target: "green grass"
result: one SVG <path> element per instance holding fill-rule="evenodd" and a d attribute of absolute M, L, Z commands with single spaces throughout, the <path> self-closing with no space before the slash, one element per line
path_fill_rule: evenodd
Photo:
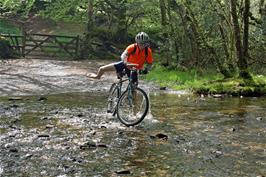
<path fill-rule="evenodd" d="M 242 95 L 250 96 L 265 95 L 266 93 L 266 76 L 260 75 L 252 75 L 254 80 L 245 80 L 237 77 L 228 79 L 224 79 L 222 75 L 217 72 L 213 71 L 202 71 L 192 70 L 188 71 L 174 70 L 169 70 L 161 66 L 157 65 L 145 78 L 147 80 L 152 81 L 158 84 L 162 87 L 169 87 L 176 90 L 190 90 L 195 93 L 204 94 L 228 94 L 237 96 Z"/>
<path fill-rule="evenodd" d="M 83 24 L 77 23 L 79 24 L 72 23 L 62 22 L 58 22 L 58 23 L 55 27 L 54 29 L 53 27 L 53 33 L 51 34 L 62 35 L 71 36 L 75 36 L 79 35 L 82 36 L 86 31 L 86 26 Z"/>
<path fill-rule="evenodd" d="M 157 65 L 153 69 L 145 78 L 146 79 L 153 82 L 157 83 L 161 86 L 171 87 L 172 88 L 178 90 L 187 89 L 191 89 L 198 86 L 203 85 L 206 81 L 222 79 L 222 75 L 219 74 L 214 72 L 208 71 L 210 72 L 200 72 L 196 70 L 185 71 L 177 70 L 169 70 L 161 66 Z"/>
<path fill-rule="evenodd" d="M 0 33 L 9 34 L 19 34 L 17 35 L 21 34 L 21 31 L 19 27 L 15 25 L 14 25 L 6 20 L 1 18 L 0 19 Z"/>

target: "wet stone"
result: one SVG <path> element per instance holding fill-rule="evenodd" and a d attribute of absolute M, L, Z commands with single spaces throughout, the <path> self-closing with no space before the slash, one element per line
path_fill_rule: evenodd
<path fill-rule="evenodd" d="M 47 129 L 54 128 L 54 125 L 48 125 L 50 124 L 46 125 L 45 129 L 46 128 Z"/>
<path fill-rule="evenodd" d="M 162 133 L 159 133 L 154 136 L 153 135 L 149 137 L 152 139 L 157 139 L 155 138 L 163 140 L 168 140 L 168 136 Z"/>
<path fill-rule="evenodd" d="M 96 135 L 97 132 L 95 130 L 91 130 L 93 131 L 89 132 L 87 136 L 92 136 Z"/>
<path fill-rule="evenodd" d="M 103 129 L 107 129 L 107 126 L 105 125 L 101 125 L 100 128 Z"/>
<path fill-rule="evenodd" d="M 51 136 L 47 134 L 39 134 L 38 137 L 41 138 L 49 138 Z"/>
<path fill-rule="evenodd" d="M 97 144 L 97 147 L 104 148 L 108 148 L 108 146 L 104 144 Z"/>
<path fill-rule="evenodd" d="M 211 95 L 215 98 L 223 98 L 225 96 L 221 94 L 213 94 L 215 95 Z"/>
<path fill-rule="evenodd" d="M 7 100 L 12 101 L 18 101 L 23 100 L 22 97 L 11 97 Z"/>
<path fill-rule="evenodd" d="M 10 148 L 10 150 L 9 151 L 13 153 L 18 153 L 18 149 L 14 148 Z"/>
<path fill-rule="evenodd" d="M 20 107 L 16 104 L 14 104 L 9 107 L 11 108 L 16 108 Z"/>
<path fill-rule="evenodd" d="M 48 120 L 48 117 L 42 117 L 41 120 Z"/>
<path fill-rule="evenodd" d="M 76 116 L 80 117 L 83 117 L 84 115 L 81 113 Z"/>
<path fill-rule="evenodd" d="M 258 117 L 256 118 L 258 121 L 262 121 L 262 117 Z"/>
<path fill-rule="evenodd" d="M 235 132 L 236 130 L 236 128 L 231 128 L 230 130 L 231 132 Z"/>
<path fill-rule="evenodd" d="M 216 158 L 217 158 L 223 155 L 224 154 L 220 151 L 215 151 L 212 153 L 214 153 Z"/>
<path fill-rule="evenodd" d="M 40 97 L 39 97 L 38 101 L 47 101 L 47 98 L 42 96 Z"/>
<path fill-rule="evenodd" d="M 24 159 L 28 159 L 32 157 L 34 155 L 32 154 L 27 154 L 22 158 Z"/>
<path fill-rule="evenodd" d="M 82 150 L 93 149 L 97 148 L 97 147 L 96 143 L 92 142 L 88 142 L 82 145 L 80 145 L 80 149 Z"/>
<path fill-rule="evenodd" d="M 128 170 L 118 170 L 120 171 L 115 171 L 116 174 L 123 175 L 131 174 L 132 173 Z"/>
<path fill-rule="evenodd" d="M 57 110 L 50 112 L 53 114 L 58 114 L 60 112 Z"/>
<path fill-rule="evenodd" d="M 77 158 L 73 158 L 72 160 L 73 162 L 82 163 L 84 161 L 81 159 Z"/>

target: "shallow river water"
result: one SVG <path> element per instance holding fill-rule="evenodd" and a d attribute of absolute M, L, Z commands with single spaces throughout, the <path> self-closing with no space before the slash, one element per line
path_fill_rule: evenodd
<path fill-rule="evenodd" d="M 0 176 L 56 176 L 60 177 L 73 176 L 193 176 L 262 176 L 266 174 L 266 98 L 201 98 L 187 95 L 162 92 L 150 92 L 151 108 L 149 114 L 142 123 L 134 127 L 125 127 L 114 117 L 106 113 L 106 92 L 98 92 L 71 93 L 37 96 L 0 97 Z"/>
<path fill-rule="evenodd" d="M 61 61 L 51 60 L 17 59 L 0 63 L 0 177 L 74 177 L 129 176 L 154 176 L 158 177 L 187 176 L 223 177 L 236 176 L 261 177 L 266 175 L 266 98 L 230 98 L 197 97 L 179 92 L 160 91 L 156 86 L 141 80 L 140 86 L 149 93 L 151 105 L 149 115 L 136 127 L 126 127 L 120 123 L 118 119 L 106 113 L 107 92 L 110 85 L 115 79 L 115 75 L 109 74 L 104 76 L 100 81 L 92 80 L 86 77 L 86 73 L 96 71 L 98 67 L 111 61 Z"/>

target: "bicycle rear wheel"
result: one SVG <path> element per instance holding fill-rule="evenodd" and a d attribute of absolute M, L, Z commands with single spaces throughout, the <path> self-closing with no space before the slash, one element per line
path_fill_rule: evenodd
<path fill-rule="evenodd" d="M 107 113 L 112 113 L 114 116 L 116 113 L 116 106 L 118 101 L 119 95 L 119 90 L 116 84 L 114 82 L 110 88 L 108 98 L 107 109 Z"/>
<path fill-rule="evenodd" d="M 118 118 L 124 125 L 129 126 L 133 126 L 139 123 L 144 119 L 147 114 L 149 107 L 149 102 L 147 94 L 141 89 L 140 88 L 136 88 L 132 91 L 128 90 L 123 93 L 119 99 L 117 105 L 117 116 Z"/>

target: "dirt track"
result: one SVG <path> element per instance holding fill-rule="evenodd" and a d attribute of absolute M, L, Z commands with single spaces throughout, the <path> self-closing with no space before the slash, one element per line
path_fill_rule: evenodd
<path fill-rule="evenodd" d="M 105 75 L 101 80 L 94 80 L 87 77 L 86 74 L 88 72 L 95 72 L 99 66 L 112 62 L 110 61 L 65 61 L 51 60 L 29 59 L 16 59 L 12 60 L 2 61 L 0 65 L 0 95 L 3 96 L 26 95 L 38 95 L 58 93 L 73 92 L 83 92 L 90 91 L 88 92 L 101 91 L 107 91 L 110 85 L 116 78 L 114 73 L 109 73 Z M 144 86 L 149 88 L 152 86 Z"/>

